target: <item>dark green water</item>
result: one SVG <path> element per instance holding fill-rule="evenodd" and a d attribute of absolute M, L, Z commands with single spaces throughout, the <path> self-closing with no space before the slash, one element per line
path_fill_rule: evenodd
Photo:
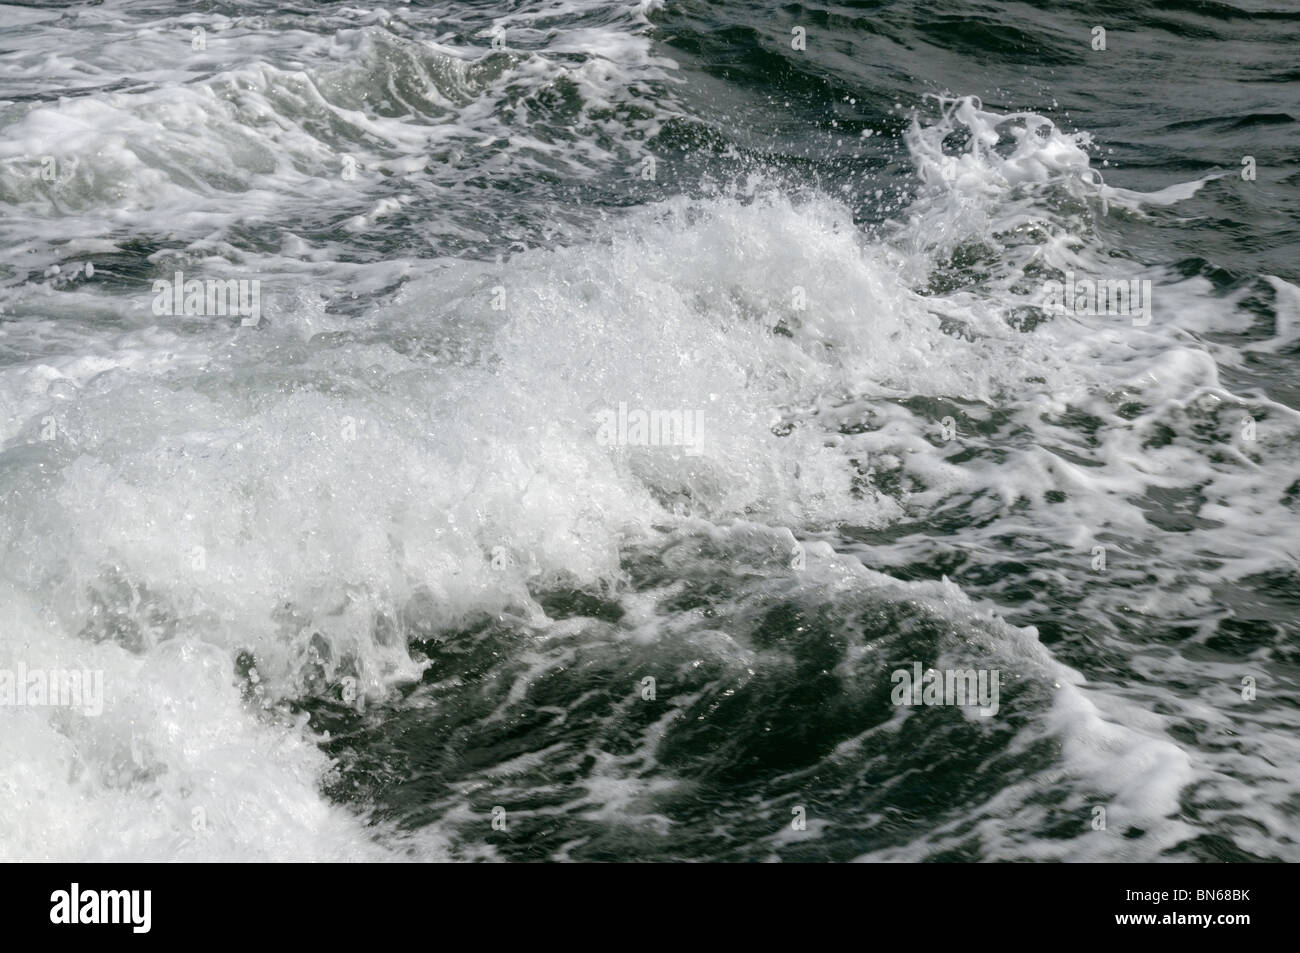
<path fill-rule="evenodd" d="M 11 6 L 0 62 L 0 401 L 1 669 L 75 667 L 104 673 L 103 712 L 5 707 L 2 858 L 696 861 L 1297 860 L 1300 541 L 1300 187 L 1296 10 L 1278 2 L 777 4 L 757 2 L 200 5 L 114 1 Z M 915 669 L 997 676 L 995 705 L 899 704 L 898 679 Z M 259 313 L 166 312 L 174 274 L 259 283 Z M 1052 308 L 1050 287 L 1079 280 L 1123 283 L 1133 309 Z M 628 408 L 697 422 L 650 440 L 629 436 Z"/>

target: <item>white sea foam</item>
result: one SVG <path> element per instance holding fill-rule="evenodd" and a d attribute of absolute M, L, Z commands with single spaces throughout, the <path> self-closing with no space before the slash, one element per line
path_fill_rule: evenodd
<path fill-rule="evenodd" d="M 997 536 L 1052 554 L 1043 572 L 1097 617 L 1097 637 L 1126 645 L 1117 619 L 1205 615 L 1221 583 L 1295 564 L 1294 544 L 1272 530 L 1295 519 L 1278 485 L 1295 467 L 1297 415 L 1267 398 L 1233 396 L 1202 333 L 1241 330 L 1244 318 L 1205 287 L 1134 259 L 1123 276 L 1154 282 L 1152 324 L 1062 315 L 1026 332 L 1008 318 L 1033 304 L 1038 275 L 1115 268 L 1092 233 L 1090 216 L 1186 198 L 1201 182 L 1145 196 L 1096 183 L 1085 142 L 1032 114 L 1000 117 L 961 100 L 906 135 L 924 189 L 896 227 L 869 242 L 841 204 L 823 197 L 793 199 L 759 178 L 744 195 L 667 199 L 608 221 L 583 240 L 490 262 L 399 260 L 342 264 L 320 235 L 242 256 L 209 235 L 323 206 L 340 228 L 367 230 L 405 207 L 332 174 L 344 153 L 366 170 L 452 182 L 456 150 L 472 140 L 510 139 L 502 160 L 526 175 L 554 162 L 582 176 L 659 127 L 671 105 L 634 124 L 559 147 L 499 118 L 508 90 L 568 79 L 589 113 L 626 100 L 630 76 L 659 81 L 672 74 L 641 34 L 624 28 L 563 32 L 544 50 L 471 55 L 450 41 L 424 42 L 361 15 L 324 42 L 338 66 L 295 69 L 265 62 L 217 73 L 215 51 L 242 29 L 215 30 L 198 81 L 31 105 L 0 145 L 0 194 L 29 217 L 6 220 L 9 237 L 53 227 L 81 244 L 33 248 L 32 268 L 111 253 L 103 229 L 147 229 L 177 238 L 194 261 L 222 263 L 281 288 L 263 329 L 158 320 L 144 279 L 138 295 L 98 291 L 93 278 L 43 278 L 6 287 L 0 404 L 4 409 L 0 664 L 104 670 L 105 715 L 6 710 L 0 740 L 0 855 L 10 859 L 250 859 L 438 856 L 447 846 L 436 832 L 405 839 L 368 827 L 319 793 L 331 765 L 303 728 L 271 705 L 351 677 L 367 704 L 420 677 L 399 620 L 417 597 L 435 630 L 486 612 L 547 631 L 537 586 L 619 584 L 628 546 L 655 545 L 673 528 L 753 522 L 760 538 L 802 540 L 813 558 L 801 598 L 842 588 L 925 605 L 965 628 L 965 653 L 1019 672 L 1049 697 L 1014 742 L 1056 741 L 1072 808 L 1107 803 L 1112 823 L 1149 832 L 1139 847 L 1097 834 L 1037 842 L 1033 782 L 1013 783 L 982 807 L 974 824 L 987 857 L 1150 858 L 1188 836 L 1178 799 L 1192 782 L 1249 810 L 1244 785 L 1272 779 L 1278 790 L 1250 816 L 1280 828 L 1293 716 L 1255 712 L 1261 741 L 1210 755 L 1173 740 L 1168 720 L 1186 716 L 1234 731 L 1227 685 L 1241 674 L 1175 653 L 1142 654 L 1143 685 L 1095 683 L 1053 656 L 1032 630 L 992 620 L 952 583 L 894 582 L 884 573 L 949 547 L 991 564 L 1004 557 Z M 601 443 L 593 415 L 621 403 L 701 413 L 710 436 L 697 453 Z M 831 549 L 813 541 L 838 529 L 875 530 L 946 510 L 966 508 L 962 534 Z M 610 761 L 592 773 L 589 816 L 608 819 L 661 787 Z M 1152 493 L 1199 493 L 1198 522 L 1151 547 L 1142 500 Z M 933 293 L 928 279 L 971 241 L 994 247 L 999 265 L 984 282 Z M 871 858 L 921 858 L 968 835 L 944 829 Z M 1280 314 L 1265 351 L 1294 341 L 1294 288 L 1276 280 Z M 639 638 L 685 625 L 628 599 Z M 357 319 L 324 309 L 320 297 L 353 291 L 376 301 Z M 1099 544 L 1126 588 L 1088 586 L 1089 558 Z M 33 176 L 33 156 L 68 157 L 54 189 Z M 111 43 L 97 61 L 108 78 L 142 53 Z M 256 659 L 256 699 L 232 675 L 242 652 Z M 942 142 L 960 124 L 983 146 L 952 156 Z M 1063 419 L 1071 407 L 1101 421 L 1088 438 Z M 949 441 L 927 400 L 963 417 Z M 697 637 L 740 658 L 747 647 L 712 631 Z M 1261 418 L 1256 443 L 1233 440 L 1244 415 Z M 523 15 L 505 26 L 538 43 L 543 30 Z M 1160 686 L 1191 681 L 1204 704 Z M 380 110 L 373 97 L 394 89 L 405 101 Z M 447 167 L 413 160 L 433 148 Z M 473 231 L 449 218 L 441 234 Z M 581 67 L 557 54 L 586 51 Z"/>

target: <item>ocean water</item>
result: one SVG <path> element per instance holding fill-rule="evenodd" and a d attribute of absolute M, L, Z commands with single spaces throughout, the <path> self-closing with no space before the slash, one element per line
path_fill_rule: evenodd
<path fill-rule="evenodd" d="M 107 0 L 0 5 L 0 860 L 1300 861 L 1300 150 L 1299 7 L 1281 0 L 1066 3 L 501 0 L 367 4 Z M 959 671 L 997 680 L 995 705 L 909 703 L 905 676 Z M 83 672 L 81 705 L 32 696 L 28 678 Z"/>

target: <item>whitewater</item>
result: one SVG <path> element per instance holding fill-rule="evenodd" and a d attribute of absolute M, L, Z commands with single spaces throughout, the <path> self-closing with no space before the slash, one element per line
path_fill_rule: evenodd
<path fill-rule="evenodd" d="M 894 91 L 843 78 L 806 154 L 769 145 L 744 112 L 797 94 L 747 86 L 725 118 L 709 112 L 732 79 L 697 68 L 695 8 L 585 0 L 467 8 L 455 4 L 187 9 L 115 0 L 91 7 L 10 7 L 0 79 L 0 671 L 101 673 L 103 705 L 0 705 L 0 860 L 1296 860 L 1300 685 L 1295 656 L 1300 427 L 1292 381 L 1300 317 L 1298 276 L 1260 270 L 1231 283 L 1189 268 L 1163 236 L 1246 183 L 1231 165 L 1161 175 L 1130 189 L 1089 131 L 1050 105 L 1015 109 L 966 89 Z M 997 711 L 891 701 L 891 673 L 916 667 L 998 675 Z M 1143 288 L 1129 310 L 1074 306 L 1078 279 Z M 763 43 L 797 57 L 776 7 L 763 10 Z"/>

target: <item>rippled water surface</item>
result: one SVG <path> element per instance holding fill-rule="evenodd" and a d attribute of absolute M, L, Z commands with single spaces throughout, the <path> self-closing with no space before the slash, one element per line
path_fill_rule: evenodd
<path fill-rule="evenodd" d="M 107 1 L 0 5 L 0 859 L 85 860 L 1300 860 L 1300 259 L 1299 8 L 1273 0 L 1070 3 L 496 0 L 363 4 Z M 996 708 L 899 702 L 900 671 L 996 675 Z M 19 674 L 73 670 L 102 676 L 100 707 L 34 703 Z M 1089 281 L 1127 294 L 1085 307 Z M 673 422 L 648 437 L 637 415 Z"/>

